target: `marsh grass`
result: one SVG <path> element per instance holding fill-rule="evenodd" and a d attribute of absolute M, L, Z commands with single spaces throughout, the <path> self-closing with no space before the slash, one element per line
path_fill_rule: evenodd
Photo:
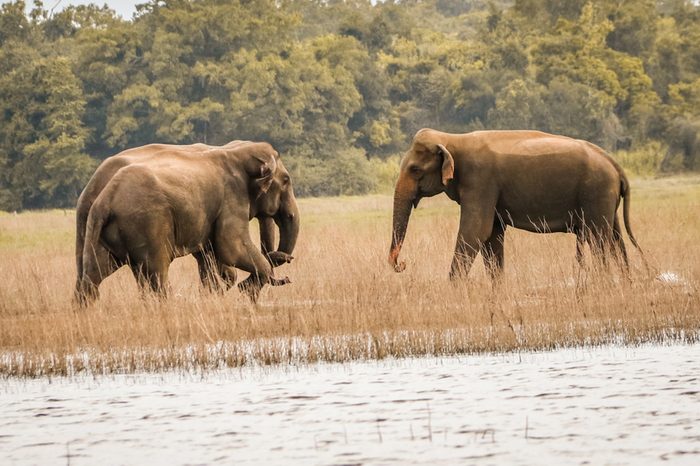
<path fill-rule="evenodd" d="M 580 271 L 575 260 L 573 235 L 537 235 L 509 229 L 506 241 L 506 272 L 503 284 L 493 288 L 479 259 L 466 282 L 452 283 L 446 279 L 457 231 L 458 207 L 443 197 L 423 201 L 412 217 L 402 255 L 408 266 L 403 274 L 395 274 L 386 263 L 391 227 L 391 198 L 387 196 L 301 200 L 302 229 L 294 263 L 277 269 L 277 276 L 288 275 L 294 283 L 283 287 L 266 287 L 258 304 L 253 306 L 235 289 L 223 295 L 209 294 L 199 288 L 194 259 L 181 257 L 170 268 L 171 293 L 167 299 L 140 295 L 128 270 L 122 269 L 102 284 L 100 301 L 81 311 L 71 304 L 75 275 L 72 212 L 57 211 L 20 214 L 0 214 L 0 373 L 6 376 L 41 376 L 171 370 L 204 370 L 255 364 L 289 364 L 409 356 L 545 349 L 563 346 L 698 340 L 700 325 L 700 250 L 697 244 L 700 228 L 700 177 L 633 181 L 632 227 L 655 271 L 649 275 L 628 240 L 632 267 L 630 280 L 618 270 L 603 271 L 592 266 Z M 677 279 L 664 281 L 656 278 L 662 272 L 672 272 Z"/>

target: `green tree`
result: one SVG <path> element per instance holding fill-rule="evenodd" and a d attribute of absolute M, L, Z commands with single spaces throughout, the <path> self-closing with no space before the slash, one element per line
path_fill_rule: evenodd
<path fill-rule="evenodd" d="M 75 33 L 72 52 L 73 73 L 80 79 L 86 101 L 83 123 L 92 130 L 85 149 L 95 157 L 103 158 L 117 151 L 120 146 L 109 143 L 112 132 L 107 123 L 112 105 L 116 96 L 120 95 L 132 80 L 145 80 L 143 68 L 143 46 L 139 37 L 135 32 L 133 24 L 120 20 L 108 10 L 103 14 L 98 15 Z"/>
<path fill-rule="evenodd" d="M 649 55 L 653 49 L 656 33 L 657 1 L 651 0 L 634 0 L 622 2 L 612 1 L 604 3 L 604 7 L 608 12 L 608 17 L 612 24 L 612 29 L 606 39 L 608 46 L 613 49 L 637 57 L 644 57 Z"/>
<path fill-rule="evenodd" d="M 87 131 L 81 121 L 85 103 L 79 83 L 70 70 L 70 65 L 65 58 L 35 58 L 0 78 L 0 95 L 2 122 L 2 139 L 5 143 L 1 151 L 4 155 L 4 164 L 8 171 L 4 178 L 3 209 L 19 209 L 47 206 L 67 206 L 73 204 L 95 165 L 83 151 Z"/>
<path fill-rule="evenodd" d="M 346 149 L 338 152 L 332 160 L 325 160 L 309 157 L 290 157 L 287 164 L 294 181 L 295 192 L 300 196 L 329 196 L 365 194 L 375 190 L 378 181 L 373 166 L 359 149 Z"/>
<path fill-rule="evenodd" d="M 516 79 L 512 81 L 497 94 L 495 105 L 488 113 L 488 126 L 497 129 L 549 129 L 552 125 L 550 111 L 543 98 L 547 90 L 544 86 L 537 83 L 520 79 Z"/>
<path fill-rule="evenodd" d="M 562 77 L 557 77 L 551 81 L 543 97 L 544 102 L 547 108 L 551 109 L 550 125 L 546 130 L 556 133 L 582 139 L 588 140 L 608 148 L 612 146 L 619 135 L 615 134 L 618 130 L 613 110 L 614 100 L 604 92 L 595 90 L 585 85 L 571 81 Z M 610 129 L 611 134 L 605 134 L 606 127 Z"/>
<path fill-rule="evenodd" d="M 233 139 L 267 140 L 291 158 L 300 194 L 359 193 L 378 185 L 371 170 L 383 171 L 381 186 L 388 184 L 397 157 L 421 126 L 459 132 L 485 128 L 533 128 L 588 139 L 610 148 L 625 145 L 674 148 L 673 168 L 696 167 L 696 130 L 700 109 L 700 5 L 691 0 L 568 1 L 550 0 L 420 0 L 374 2 L 367 0 L 149 0 L 138 7 L 134 19 L 124 21 L 107 7 L 81 5 L 50 12 L 37 0 L 28 14 L 24 0 L 4 3 L 0 8 L 0 207 L 12 209 L 70 204 L 95 162 L 125 148 L 153 142 L 222 144 Z M 328 183 L 330 167 L 341 167 L 348 181 Z M 683 152 L 683 164 L 674 162 Z"/>
<path fill-rule="evenodd" d="M 248 138 L 269 140 L 284 151 L 300 154 L 314 154 L 319 158 L 329 158 L 336 148 L 348 146 L 353 141 L 347 125 L 350 119 L 362 106 L 361 96 L 355 86 L 352 74 L 344 67 L 325 56 L 327 43 L 312 42 L 291 44 L 289 50 L 282 56 L 275 54 L 260 56 L 254 52 L 242 51 L 234 56 L 233 71 L 228 85 L 231 90 L 231 108 L 229 116 L 236 133 Z M 336 36 L 325 38 L 331 41 L 341 40 Z"/>

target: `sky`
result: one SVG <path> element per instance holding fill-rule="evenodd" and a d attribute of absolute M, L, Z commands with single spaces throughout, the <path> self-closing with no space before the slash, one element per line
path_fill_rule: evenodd
<path fill-rule="evenodd" d="M 55 11 L 59 11 L 70 5 L 77 5 L 93 3 L 99 6 L 106 5 L 125 19 L 131 19 L 137 4 L 146 3 L 147 0 L 42 0 L 45 9 L 50 10 L 55 7 Z M 28 10 L 30 10 L 33 4 L 33 0 L 25 0 Z M 10 3 L 6 1 L 2 1 L 2 3 Z"/>

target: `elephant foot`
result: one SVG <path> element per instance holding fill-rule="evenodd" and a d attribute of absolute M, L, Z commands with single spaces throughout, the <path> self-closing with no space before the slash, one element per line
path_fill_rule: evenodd
<path fill-rule="evenodd" d="M 280 279 L 272 277 L 270 279 L 270 285 L 273 286 L 282 286 L 291 283 L 290 279 L 286 276 L 284 278 Z"/>
<path fill-rule="evenodd" d="M 277 267 L 286 263 L 291 263 L 294 257 L 284 252 L 278 251 L 274 251 L 267 254 L 268 260 L 273 267 Z"/>
<path fill-rule="evenodd" d="M 449 281 L 454 284 L 466 281 L 467 277 L 468 274 L 461 270 L 451 270 L 449 274 Z"/>
<path fill-rule="evenodd" d="M 262 285 L 259 280 L 252 277 L 252 276 L 238 284 L 239 291 L 247 295 L 252 302 L 256 303 L 262 288 Z"/>
<path fill-rule="evenodd" d="M 98 287 L 89 281 L 85 281 L 81 280 L 76 285 L 73 301 L 76 306 L 81 309 L 85 308 L 99 297 Z"/>

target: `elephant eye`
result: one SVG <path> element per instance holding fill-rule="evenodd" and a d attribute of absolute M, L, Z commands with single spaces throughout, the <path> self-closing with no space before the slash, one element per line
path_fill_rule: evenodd
<path fill-rule="evenodd" d="M 421 168 L 415 165 L 412 165 L 409 169 L 411 173 L 416 174 L 420 174 L 422 170 L 421 169 Z"/>

